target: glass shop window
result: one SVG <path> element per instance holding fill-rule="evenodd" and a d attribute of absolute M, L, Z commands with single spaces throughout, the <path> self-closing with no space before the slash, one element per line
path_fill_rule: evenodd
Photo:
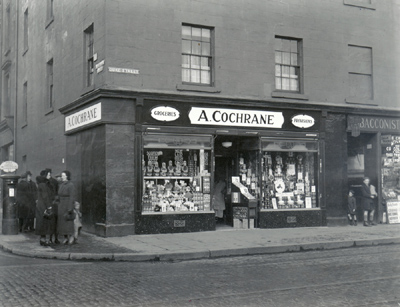
<path fill-rule="evenodd" d="M 382 194 L 383 198 L 387 201 L 396 201 L 400 200 L 400 136 L 390 135 L 382 135 L 381 139 L 382 153 Z"/>
<path fill-rule="evenodd" d="M 212 137 L 205 135 L 181 135 L 159 134 L 143 135 L 143 149 L 142 164 L 143 182 L 142 213 L 147 214 L 160 214 L 203 213 L 212 211 L 210 198 L 211 186 L 211 155 Z"/>
<path fill-rule="evenodd" d="M 262 177 L 261 200 L 261 210 L 272 209 L 270 210 L 287 209 L 310 209 L 319 207 L 317 198 L 318 192 L 318 145 L 317 141 L 280 140 L 262 139 Z"/>

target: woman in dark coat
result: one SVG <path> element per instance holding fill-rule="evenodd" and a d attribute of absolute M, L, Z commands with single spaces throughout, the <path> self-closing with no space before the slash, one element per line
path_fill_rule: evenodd
<path fill-rule="evenodd" d="M 51 232 L 51 228 L 54 223 L 54 216 L 49 217 L 49 219 L 44 219 L 44 213 L 46 209 L 51 209 L 51 192 L 46 182 L 46 178 L 42 176 L 37 176 L 36 180 L 38 187 L 38 200 L 36 206 L 36 227 L 35 231 L 36 235 L 40 235 L 40 245 L 49 246 L 50 244 L 49 240 Z"/>
<path fill-rule="evenodd" d="M 18 216 L 20 224 L 19 227 L 20 232 L 27 231 L 29 220 L 34 218 L 34 210 L 36 199 L 36 193 L 37 193 L 35 184 L 30 182 L 30 178 L 32 174 L 28 171 L 21 175 L 21 181 L 18 183 L 16 191 L 16 202 L 18 206 Z"/>
<path fill-rule="evenodd" d="M 361 186 L 362 196 L 361 202 L 364 212 L 364 226 L 366 226 L 377 225 L 373 221 L 375 209 L 375 205 L 374 203 L 375 195 L 371 194 L 370 179 L 366 176 L 363 181 L 362 188 Z M 368 214 L 370 217 L 370 222 L 368 219 Z"/>
<path fill-rule="evenodd" d="M 59 198 L 58 211 L 58 218 L 57 227 L 59 235 L 64 235 L 64 239 L 63 244 L 73 244 L 74 240 L 73 234 L 74 234 L 74 220 L 67 220 L 66 216 L 70 210 L 73 212 L 74 208 L 74 203 L 76 199 L 76 193 L 75 188 L 73 184 L 70 180 L 71 179 L 71 175 L 69 171 L 63 171 L 61 174 L 62 182 L 59 187 L 58 194 Z"/>

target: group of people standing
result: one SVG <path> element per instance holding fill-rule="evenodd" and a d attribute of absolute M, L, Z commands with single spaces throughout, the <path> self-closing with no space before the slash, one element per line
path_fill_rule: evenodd
<path fill-rule="evenodd" d="M 82 226 L 81 221 L 80 205 L 77 201 L 75 188 L 71 180 L 71 173 L 67 170 L 62 172 L 58 181 L 52 177 L 51 169 L 47 168 L 36 177 L 36 183 L 32 181 L 32 173 L 28 171 L 22 174 L 16 190 L 16 200 L 18 207 L 18 214 L 20 225 L 20 232 L 35 231 L 35 234 L 40 236 L 40 245 L 45 246 L 49 246 L 52 244 L 61 244 L 57 237 L 64 236 L 62 244 L 72 244 L 77 243 L 78 235 L 79 231 Z"/>
<path fill-rule="evenodd" d="M 369 177 L 364 177 L 363 182 L 361 186 L 361 203 L 363 211 L 363 225 L 368 227 L 377 225 L 378 224 L 374 221 L 374 217 L 377 204 L 378 196 L 375 186 L 371 185 Z M 350 225 L 357 226 L 357 222 L 356 209 L 357 209 L 355 195 L 354 191 L 350 189 L 348 200 L 348 216 Z"/>

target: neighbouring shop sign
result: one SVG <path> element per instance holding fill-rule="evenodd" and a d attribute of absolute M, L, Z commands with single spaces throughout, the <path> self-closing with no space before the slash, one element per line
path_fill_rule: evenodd
<path fill-rule="evenodd" d="M 15 172 L 18 168 L 18 164 L 16 162 L 12 161 L 5 161 L 0 164 L 0 170 L 7 173 Z"/>
<path fill-rule="evenodd" d="M 252 127 L 267 128 L 282 128 L 284 121 L 284 117 L 282 113 L 283 112 L 262 111 L 227 109 L 206 108 L 192 107 L 189 113 L 189 117 L 191 124 L 209 125 L 232 126 Z"/>
<path fill-rule="evenodd" d="M 304 114 L 299 114 L 292 117 L 292 124 L 297 127 L 300 128 L 308 128 L 312 127 L 315 123 L 315 119 L 312 117 L 308 115 Z"/>
<path fill-rule="evenodd" d="M 359 131 L 382 132 L 400 132 L 400 118 L 374 117 L 376 116 L 348 116 L 348 127 L 351 131 L 355 130 Z"/>
<path fill-rule="evenodd" d="M 390 224 L 399 223 L 400 223 L 400 200 L 398 201 L 387 201 L 387 210 L 388 220 Z"/>
<path fill-rule="evenodd" d="M 66 132 L 98 121 L 101 120 L 101 103 L 97 104 L 89 107 L 68 116 L 66 116 L 65 121 L 65 130 Z"/>
<path fill-rule="evenodd" d="M 158 106 L 160 107 L 156 107 L 151 110 L 151 116 L 155 119 L 159 121 L 173 121 L 179 118 L 180 114 L 180 112 L 176 109 L 171 107 L 165 106 Z"/>

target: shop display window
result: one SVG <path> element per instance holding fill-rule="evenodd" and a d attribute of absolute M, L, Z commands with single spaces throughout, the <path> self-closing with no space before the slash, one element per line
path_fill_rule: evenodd
<path fill-rule="evenodd" d="M 143 148 L 142 165 L 143 181 L 142 214 L 151 214 L 204 213 L 212 211 L 210 198 L 211 186 L 211 154 L 212 136 L 194 135 L 147 134 L 143 136 Z"/>
<path fill-rule="evenodd" d="M 318 180 L 318 145 L 317 141 L 280 140 L 262 139 L 262 176 L 261 199 L 261 210 L 298 209 L 310 209 L 319 207 L 317 198 L 318 192 L 318 188 L 317 184 Z"/>
<path fill-rule="evenodd" d="M 383 198 L 387 201 L 396 201 L 400 200 L 400 136 L 388 135 L 382 135 L 381 139 L 382 151 L 382 194 Z"/>

